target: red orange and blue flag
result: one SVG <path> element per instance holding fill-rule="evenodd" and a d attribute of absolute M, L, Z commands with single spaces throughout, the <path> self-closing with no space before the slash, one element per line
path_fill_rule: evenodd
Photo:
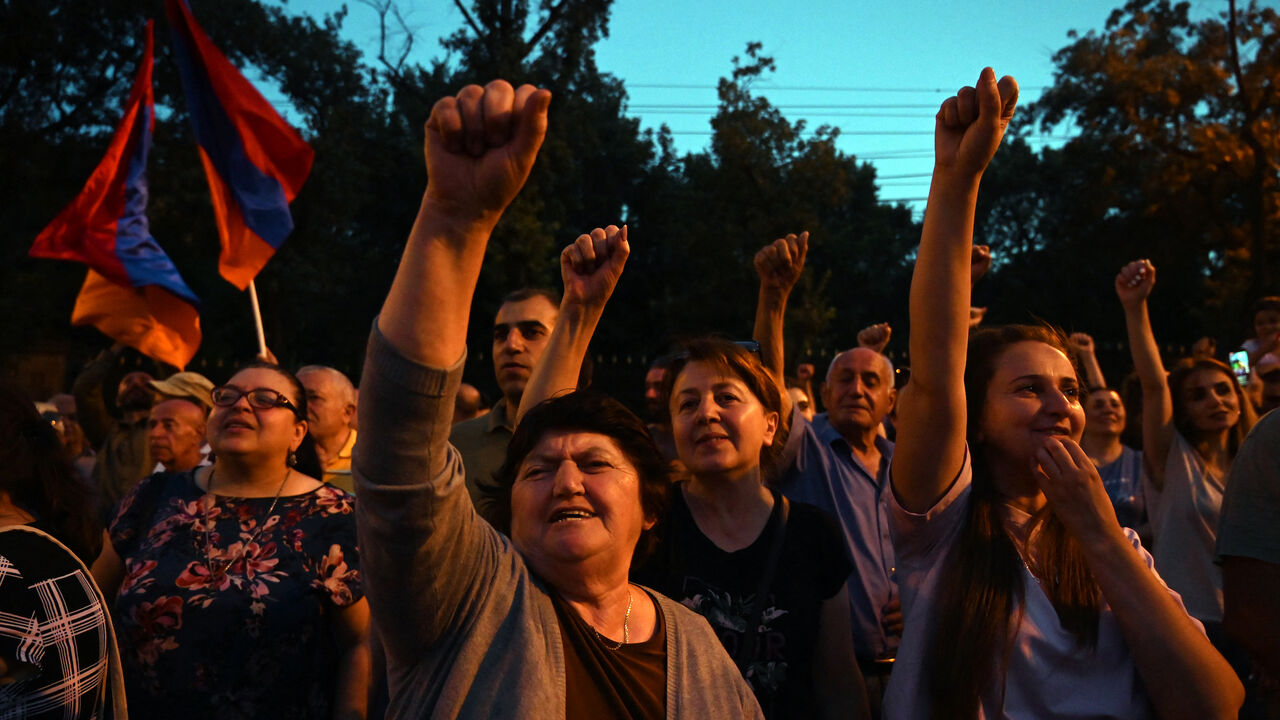
<path fill-rule="evenodd" d="M 294 228 L 289 206 L 310 172 L 314 156 L 312 149 L 214 45 L 194 19 L 185 0 L 166 0 L 165 4 L 173 39 L 173 44 L 195 136 L 210 188 L 222 246 L 219 263 L 220 275 L 240 289 L 245 289 Z"/>
<path fill-rule="evenodd" d="M 155 117 L 152 84 L 153 48 L 153 24 L 149 21 L 146 28 L 144 57 L 127 102 L 125 115 L 116 129 L 106 153 L 79 195 L 40 233 L 29 252 L 30 256 L 78 261 L 90 267 L 72 315 L 72 324 L 92 324 L 110 337 L 157 359 L 183 369 L 194 355 L 201 341 L 197 298 L 150 233 L 146 209 L 148 199 L 147 158 L 151 144 Z"/>

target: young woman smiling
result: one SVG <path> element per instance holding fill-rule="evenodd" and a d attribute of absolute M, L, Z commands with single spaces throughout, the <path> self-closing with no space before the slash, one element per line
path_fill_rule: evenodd
<path fill-rule="evenodd" d="M 1228 366 L 1212 358 L 1182 360 L 1166 375 L 1147 312 L 1147 300 L 1155 285 L 1156 269 L 1147 259 L 1128 263 L 1116 277 L 1115 288 L 1124 309 L 1131 350 L 1143 392 L 1143 434 L 1144 456 L 1153 487 L 1161 493 L 1160 507 L 1154 532 L 1155 565 L 1170 586 L 1181 593 L 1192 616 L 1202 621 L 1215 644 L 1222 643 L 1221 625 L 1223 610 L 1221 571 L 1214 561 L 1217 530 L 1223 495 L 1235 454 L 1257 418 Z"/>
<path fill-rule="evenodd" d="M 1156 574 L 1135 535 L 1120 528 L 1095 467 L 1078 444 L 1084 422 L 1078 377 L 1061 334 L 1043 327 L 1011 326 L 968 332 L 973 225 L 979 181 L 1013 115 L 1018 86 L 1012 77 L 1000 79 L 987 67 L 975 87 L 965 87 L 941 106 L 935 125 L 935 167 L 910 296 L 912 380 L 899 396 L 898 442 L 891 467 L 893 533 L 906 627 L 885 700 L 884 718 L 1232 717 L 1240 705 L 1243 690 L 1228 666 Z"/>

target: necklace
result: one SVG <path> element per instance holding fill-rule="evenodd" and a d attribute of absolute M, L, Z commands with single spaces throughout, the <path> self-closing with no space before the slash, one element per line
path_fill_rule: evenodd
<path fill-rule="evenodd" d="M 216 503 L 216 496 L 213 492 L 213 484 L 215 469 L 211 467 L 207 482 L 207 494 L 213 498 L 211 503 L 202 502 L 202 506 L 204 521 L 204 546 L 205 564 L 211 579 L 222 575 L 237 561 L 243 558 L 250 544 L 256 542 L 269 520 L 281 496 L 283 489 L 292 473 L 292 468 L 288 468 L 286 473 L 261 523 L 246 543 L 243 544 L 238 554 L 223 561 L 219 564 L 215 564 L 212 559 L 212 546 L 211 542 L 212 530 L 209 512 L 210 504 Z"/>
<path fill-rule="evenodd" d="M 614 643 L 611 647 L 609 639 L 600 634 L 593 625 L 592 630 L 605 648 L 611 651 L 617 651 L 624 645 L 629 643 L 629 618 L 632 607 L 633 599 L 633 594 L 629 585 L 628 588 L 628 603 L 624 617 L 623 632 L 623 639 Z"/>

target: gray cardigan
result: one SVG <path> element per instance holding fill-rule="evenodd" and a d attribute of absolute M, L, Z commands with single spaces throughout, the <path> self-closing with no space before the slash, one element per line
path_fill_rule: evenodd
<path fill-rule="evenodd" d="M 566 678 L 560 627 L 546 585 L 533 575 L 509 541 L 476 515 L 466 489 L 460 456 L 447 441 L 463 360 L 447 370 L 424 367 L 396 353 L 374 325 L 369 342 L 359 405 L 360 436 L 353 458 L 362 571 L 375 625 L 387 653 L 391 718 L 561 718 L 565 716 Z M 705 620 L 682 606 L 656 593 L 666 624 L 668 718 L 763 718 L 754 696 Z"/>

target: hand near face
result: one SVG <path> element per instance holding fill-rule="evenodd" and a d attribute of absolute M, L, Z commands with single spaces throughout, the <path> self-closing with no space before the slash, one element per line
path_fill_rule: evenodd
<path fill-rule="evenodd" d="M 790 234 L 783 238 L 778 239 L 758 251 L 754 259 L 754 265 L 761 281 L 762 289 L 773 290 L 786 294 L 790 292 L 802 273 L 808 245 L 809 232 L 803 232 L 798 235 Z"/>
<path fill-rule="evenodd" d="M 428 176 L 427 200 L 435 205 L 437 211 L 461 222 L 496 219 L 516 195 L 526 180 L 545 135 L 551 93 L 526 84 L 515 90 L 504 80 L 494 80 L 484 87 L 469 84 L 456 95 L 437 101 L 426 124 L 424 149 Z"/>
<path fill-rule="evenodd" d="M 889 323 L 877 323 L 861 329 L 857 336 L 857 340 L 859 347 L 870 349 L 878 353 L 882 352 L 890 340 L 892 331 Z"/>
<path fill-rule="evenodd" d="M 603 306 L 611 295 L 621 275 L 630 250 L 627 238 L 627 227 L 611 225 L 604 229 L 596 228 L 590 233 L 579 236 L 575 242 L 564 249 L 561 255 L 561 270 L 565 290 L 564 301 L 568 304 Z"/>
<path fill-rule="evenodd" d="M 1018 83 L 1009 75 L 997 81 L 992 68 L 984 68 L 975 87 L 962 87 L 956 95 L 943 102 L 936 117 L 935 132 L 935 162 L 938 167 L 953 170 L 964 175 L 979 175 L 984 171 L 999 145 L 1006 129 L 1013 116 L 1018 96 Z"/>
<path fill-rule="evenodd" d="M 1124 266 L 1116 277 L 1115 282 L 1115 288 L 1118 298 L 1125 307 L 1136 306 L 1146 302 L 1154 286 L 1156 277 L 1154 265 L 1148 260 L 1143 259 L 1131 262 Z"/>
<path fill-rule="evenodd" d="M 1113 507 L 1094 464 L 1076 442 L 1067 437 L 1048 437 L 1041 448 L 1035 452 L 1033 474 L 1053 511 L 1071 534 L 1082 543 L 1103 538 L 1121 532 Z"/>

